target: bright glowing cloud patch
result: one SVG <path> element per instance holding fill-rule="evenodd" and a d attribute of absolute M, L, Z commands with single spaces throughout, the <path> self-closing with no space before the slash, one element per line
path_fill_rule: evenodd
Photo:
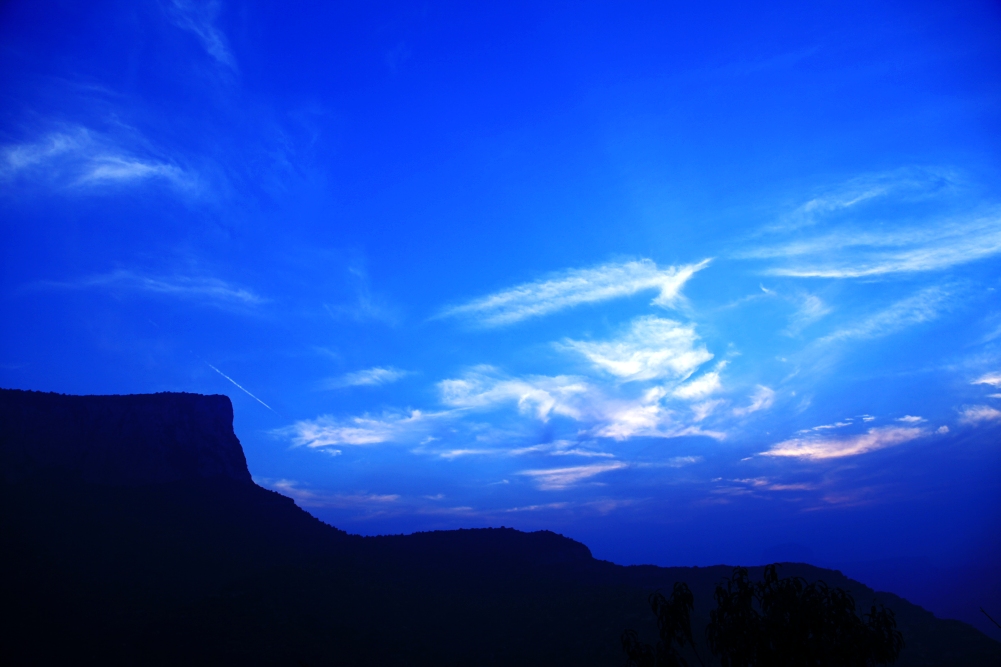
<path fill-rule="evenodd" d="M 986 384 L 995 387 L 1001 387 L 1001 373 L 993 372 L 984 375 L 972 382 L 972 384 L 977 385 Z"/>
<path fill-rule="evenodd" d="M 495 410 L 504 406 L 516 406 L 519 412 L 547 423 L 554 414 L 579 422 L 581 432 L 595 438 L 609 438 L 620 441 L 636 437 L 670 438 L 691 435 L 700 435 L 722 440 L 724 433 L 698 428 L 693 418 L 687 421 L 677 418 L 674 411 L 663 403 L 670 393 L 663 387 L 655 386 L 632 398 L 611 396 L 592 383 L 574 376 L 531 376 L 520 378 L 503 377 L 490 367 L 479 367 L 459 378 L 444 380 L 438 384 L 442 402 L 451 408 L 485 410 Z"/>
<path fill-rule="evenodd" d="M 162 177 L 175 182 L 183 181 L 183 174 L 180 169 L 172 165 L 145 162 L 135 159 L 131 159 L 118 156 L 103 156 L 94 160 L 90 168 L 81 175 L 81 182 L 110 182 L 136 180 L 154 177 Z"/>
<path fill-rule="evenodd" d="M 522 471 L 518 474 L 532 477 L 541 490 L 562 490 L 602 473 L 627 467 L 627 463 L 619 462 L 608 462 L 586 465 L 552 469 L 532 470 Z"/>
<path fill-rule="evenodd" d="M 779 457 L 788 457 L 812 460 L 821 460 L 854 456 L 890 447 L 913 440 L 925 434 L 923 429 L 911 427 L 885 427 L 883 428 L 874 428 L 863 434 L 841 437 L 796 438 L 780 442 L 767 451 L 761 453 L 762 456 Z"/>
<path fill-rule="evenodd" d="M 701 400 L 722 389 L 719 370 L 708 372 L 686 384 L 675 389 L 671 394 L 675 397 L 686 400 Z M 725 362 L 719 365 L 719 367 L 725 366 Z"/>
<path fill-rule="evenodd" d="M 633 320 L 624 335 L 611 341 L 597 342 L 566 340 L 562 345 L 583 355 L 596 367 L 625 381 L 648 380 L 666 378 L 685 380 L 700 366 L 714 357 L 699 341 L 693 326 L 654 316 L 645 316 Z"/>
<path fill-rule="evenodd" d="M 549 279 L 523 284 L 443 311 L 440 316 L 469 318 L 484 326 L 498 326 L 512 324 L 525 319 L 544 315 L 581 304 L 598 302 L 629 296 L 642 291 L 657 289 L 659 294 L 652 303 L 665 307 L 673 305 L 679 297 L 681 289 L 694 274 L 708 265 L 709 259 L 696 264 L 660 269 L 649 258 L 620 264 L 608 264 L 589 269 L 576 269 L 563 272 Z"/>

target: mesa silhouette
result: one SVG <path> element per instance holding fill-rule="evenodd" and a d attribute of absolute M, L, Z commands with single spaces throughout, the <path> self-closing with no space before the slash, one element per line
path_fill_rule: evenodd
<path fill-rule="evenodd" d="M 0 389 L 0 485 L 5 562 L 2 583 L 6 613 L 0 659 L 10 665 L 487 665 L 622 665 L 625 660 L 619 640 L 624 628 L 635 628 L 643 641 L 653 641 L 658 631 L 646 600 L 651 591 L 684 582 L 694 594 L 693 627 L 706 626 L 716 584 L 732 574 L 732 566 L 673 568 L 619 565 L 594 559 L 585 545 L 548 531 L 526 533 L 506 528 L 447 531 L 376 537 L 351 536 L 312 517 L 290 499 L 254 484 L 232 425 L 232 407 L 228 397 L 175 393 L 123 396 L 74 396 Z M 779 573 L 846 589 L 863 605 L 875 601 L 894 611 L 905 645 L 897 665 L 1001 665 L 1001 645 L 964 623 L 944 620 L 890 593 L 878 593 L 834 571 L 784 562 Z M 748 569 L 752 578 L 761 578 L 760 567 Z"/>

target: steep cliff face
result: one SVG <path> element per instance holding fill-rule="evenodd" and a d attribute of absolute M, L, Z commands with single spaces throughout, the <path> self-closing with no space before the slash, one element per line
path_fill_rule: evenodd
<path fill-rule="evenodd" d="M 16 482 L 40 476 L 97 484 L 136 485 L 222 477 L 250 483 L 251 479 L 242 448 L 233 430 L 233 408 L 228 397 L 220 395 L 207 396 L 183 393 L 164 393 L 144 395 L 74 396 L 40 392 L 0 389 L 0 474 L 6 482 Z"/>

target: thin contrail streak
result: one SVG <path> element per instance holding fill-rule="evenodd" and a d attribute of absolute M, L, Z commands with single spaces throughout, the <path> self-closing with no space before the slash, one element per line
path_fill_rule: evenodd
<path fill-rule="evenodd" d="M 268 409 L 276 414 L 278 414 L 275 410 L 265 403 L 223 372 L 206 362 L 209 367 L 233 384 L 242 391 Z"/>

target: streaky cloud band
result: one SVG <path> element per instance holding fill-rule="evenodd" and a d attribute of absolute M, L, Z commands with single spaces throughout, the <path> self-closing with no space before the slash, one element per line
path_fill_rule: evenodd
<path fill-rule="evenodd" d="M 697 272 L 709 265 L 711 258 L 695 264 L 660 269 L 652 260 L 642 259 L 621 263 L 611 263 L 592 268 L 567 270 L 548 279 L 522 284 L 442 311 L 435 318 L 465 318 L 487 327 L 510 325 L 526 319 L 545 315 L 585 303 L 594 303 L 633 295 L 641 291 L 656 289 L 660 292 L 652 303 L 665 307 L 673 306 L 680 297 L 680 292 L 685 283 Z"/>
<path fill-rule="evenodd" d="M 762 456 L 795 458 L 809 460 L 823 460 L 855 456 L 905 443 L 927 434 L 924 429 L 915 427 L 883 427 L 869 429 L 866 433 L 843 437 L 819 438 L 795 438 L 781 442 L 761 454 Z"/>

